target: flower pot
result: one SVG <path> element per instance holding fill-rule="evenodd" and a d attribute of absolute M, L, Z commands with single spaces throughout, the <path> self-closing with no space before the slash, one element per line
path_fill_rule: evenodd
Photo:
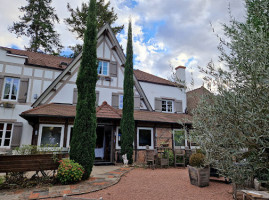
<path fill-rule="evenodd" d="M 204 187 L 209 185 L 210 172 L 210 168 L 209 167 L 203 168 L 199 168 L 193 167 L 188 165 L 188 169 L 190 181 L 192 185 L 195 185 L 200 187 Z"/>

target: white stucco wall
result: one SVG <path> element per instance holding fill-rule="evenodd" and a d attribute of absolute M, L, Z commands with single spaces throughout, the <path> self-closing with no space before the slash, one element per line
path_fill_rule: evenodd
<path fill-rule="evenodd" d="M 0 61 L 3 61 L 13 63 L 19 64 L 23 65 L 25 61 L 25 58 L 14 57 L 12 56 L 7 56 L 7 52 L 5 50 L 1 49 L 0 50 Z"/>
<path fill-rule="evenodd" d="M 32 126 L 28 124 L 28 122 L 18 115 L 27 110 L 32 109 L 31 105 L 35 100 L 33 97 L 35 93 L 39 96 L 43 90 L 44 91 L 48 86 L 61 71 L 54 69 L 43 68 L 29 65 L 25 65 L 25 57 L 18 57 L 9 55 L 6 51 L 0 48 L 0 73 L 5 77 L 9 77 L 28 78 L 29 80 L 28 86 L 27 99 L 26 103 L 22 103 L 14 102 L 16 107 L 12 108 L 4 108 L 2 104 L 0 104 L 0 122 L 7 122 L 11 123 L 16 122 L 22 122 L 23 124 L 22 131 L 21 144 L 31 144 L 32 138 Z M 0 97 L 0 101 L 4 102 L 7 100 L 2 99 L 2 91 Z"/>
<path fill-rule="evenodd" d="M 156 84 L 145 82 L 141 82 L 140 80 L 140 84 L 154 111 L 155 109 L 155 98 L 165 98 L 177 100 L 182 100 L 183 112 L 185 111 L 186 107 L 186 94 L 184 90 L 179 88 L 170 86 Z"/>
<path fill-rule="evenodd" d="M 96 91 L 99 91 L 99 100 L 98 104 L 101 105 L 105 100 L 110 106 L 112 102 L 112 93 L 123 93 L 124 69 L 121 65 L 122 65 L 121 61 L 115 51 L 111 49 L 112 45 L 107 37 L 103 37 L 97 49 L 97 55 L 98 59 L 107 61 L 108 63 L 111 61 L 117 61 L 117 77 L 110 77 L 110 81 L 104 80 L 106 79 L 101 77 L 97 82 L 96 87 Z M 71 77 L 66 76 L 67 82 L 62 81 L 58 84 L 56 88 L 61 88 L 61 89 L 51 92 L 49 96 L 52 96 L 51 101 L 50 98 L 46 98 L 42 104 L 47 103 L 60 103 L 73 104 L 73 91 L 76 86 L 77 73 L 80 63 L 78 63 L 72 68 L 72 72 Z M 137 95 L 138 93 L 135 88 L 135 94 Z"/>
<path fill-rule="evenodd" d="M 15 108 L 6 108 L 0 107 L 0 121 L 6 120 L 5 121 L 11 120 L 9 121 L 13 122 L 14 121 L 23 123 L 23 128 L 21 141 L 21 145 L 23 144 L 28 145 L 26 144 L 31 144 L 32 136 L 32 130 L 33 130 L 32 126 L 28 124 L 28 122 L 21 117 L 19 115 L 23 112 L 32 108 L 31 107 L 30 105 L 15 105 Z"/>

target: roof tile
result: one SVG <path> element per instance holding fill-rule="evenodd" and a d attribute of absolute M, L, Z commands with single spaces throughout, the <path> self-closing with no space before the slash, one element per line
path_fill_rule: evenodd
<path fill-rule="evenodd" d="M 76 111 L 76 107 L 75 105 L 63 104 L 58 104 L 52 103 L 45 105 L 39 106 L 33 109 L 26 111 L 21 114 L 22 117 L 28 117 L 43 116 L 54 117 L 52 116 L 59 117 L 75 117 Z M 186 123 L 191 123 L 192 119 L 191 115 L 184 114 L 166 113 L 146 111 L 138 110 L 134 110 L 134 119 L 137 121 L 153 122 L 170 123 L 177 123 L 180 121 Z M 120 119 L 122 114 L 122 110 L 118 109 L 114 109 L 114 108 L 107 104 L 107 102 L 102 102 L 104 103 L 100 106 L 96 108 L 96 114 L 97 118 Z"/>
<path fill-rule="evenodd" d="M 164 85 L 173 86 L 177 87 L 176 86 L 176 84 L 170 81 L 159 77 L 142 71 L 140 70 L 134 70 L 134 73 L 138 81 L 153 83 Z"/>
<path fill-rule="evenodd" d="M 8 53 L 23 56 L 27 56 L 28 58 L 25 64 L 41 66 L 42 67 L 48 67 L 60 69 L 64 69 L 66 66 L 60 64 L 63 62 L 67 63 L 67 64 L 71 63 L 72 59 L 70 58 L 63 57 L 59 56 L 55 56 L 41 53 L 27 51 L 25 50 L 21 50 L 4 47 L 0 47 L 1 48 L 7 51 Z"/>

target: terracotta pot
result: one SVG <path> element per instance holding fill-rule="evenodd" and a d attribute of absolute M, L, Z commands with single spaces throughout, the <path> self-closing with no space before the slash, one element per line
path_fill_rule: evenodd
<path fill-rule="evenodd" d="M 203 168 L 199 168 L 193 167 L 188 165 L 188 170 L 191 184 L 194 185 L 201 187 L 204 187 L 209 185 L 210 172 L 210 168 L 209 167 Z"/>

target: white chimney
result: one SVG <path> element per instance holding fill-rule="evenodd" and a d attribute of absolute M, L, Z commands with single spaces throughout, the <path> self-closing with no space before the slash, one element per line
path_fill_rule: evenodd
<path fill-rule="evenodd" d="M 176 77 L 180 83 L 186 84 L 185 83 L 186 80 L 185 75 L 185 71 L 186 67 L 183 66 L 179 66 L 175 68 L 176 72 Z"/>

